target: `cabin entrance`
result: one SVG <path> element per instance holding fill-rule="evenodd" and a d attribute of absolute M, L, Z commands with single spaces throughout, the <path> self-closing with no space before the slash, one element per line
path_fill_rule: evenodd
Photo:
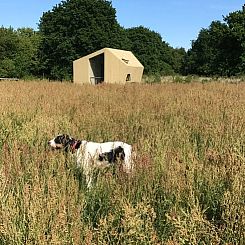
<path fill-rule="evenodd" d="M 89 59 L 90 67 L 90 83 L 96 85 L 104 82 L 104 53 Z"/>

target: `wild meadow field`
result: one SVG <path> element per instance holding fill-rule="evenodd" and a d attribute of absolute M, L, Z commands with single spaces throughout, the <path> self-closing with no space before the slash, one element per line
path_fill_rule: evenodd
<path fill-rule="evenodd" d="M 0 82 L 0 244 L 85 244 L 90 245 L 125 244 L 245 244 L 245 83 L 234 83 L 216 82 L 179 84 L 173 83 L 151 85 L 147 84 L 82 86 L 67 83 L 43 82 L 18 82 Z M 134 173 L 128 176 L 118 170 L 113 174 L 112 170 L 101 172 L 91 190 L 87 190 L 81 170 L 77 167 L 72 155 L 50 150 L 46 142 L 60 133 L 66 133 L 78 139 L 84 139 L 98 142 L 118 140 L 132 144 L 136 155 Z"/>

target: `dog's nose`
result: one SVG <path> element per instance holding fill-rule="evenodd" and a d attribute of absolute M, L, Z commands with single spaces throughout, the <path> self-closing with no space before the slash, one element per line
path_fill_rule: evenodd
<path fill-rule="evenodd" d="M 50 143 L 52 142 L 48 141 L 48 145 L 52 144 Z"/>

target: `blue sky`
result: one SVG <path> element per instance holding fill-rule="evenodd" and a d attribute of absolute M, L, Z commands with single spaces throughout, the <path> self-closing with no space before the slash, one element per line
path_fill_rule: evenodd
<path fill-rule="evenodd" d="M 112 6 L 117 10 L 117 19 L 120 25 L 126 28 L 135 27 L 141 25 L 159 33 L 165 41 L 175 48 L 178 47 L 183 47 L 188 50 L 191 46 L 191 41 L 196 39 L 201 28 L 207 28 L 213 20 L 222 20 L 223 17 L 234 11 L 241 10 L 242 6 L 245 2 L 241 0 L 207 0 L 203 1 L 197 0 L 112 0 Z M 47 11 L 52 9 L 52 7 L 62 1 L 58 0 L 0 0 L 0 26 L 17 28 L 22 27 L 31 27 L 37 30 L 37 25 L 42 14 Z"/>

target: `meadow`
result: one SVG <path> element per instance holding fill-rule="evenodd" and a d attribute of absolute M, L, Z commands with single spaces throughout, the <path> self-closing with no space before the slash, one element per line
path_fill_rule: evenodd
<path fill-rule="evenodd" d="M 0 84 L 0 244 L 104 244 L 240 244 L 245 244 L 245 83 L 230 83 L 211 81 L 205 83 L 195 82 L 188 83 L 144 84 L 81 86 L 68 83 L 5 81 Z M 115 140 L 121 140 L 133 145 L 136 156 L 134 174 L 127 175 L 117 170 L 109 170 L 99 173 L 97 181 L 91 190 L 86 189 L 82 172 L 76 165 L 72 155 L 50 150 L 46 142 L 59 133 L 66 133 L 76 138 L 100 142 Z"/>

